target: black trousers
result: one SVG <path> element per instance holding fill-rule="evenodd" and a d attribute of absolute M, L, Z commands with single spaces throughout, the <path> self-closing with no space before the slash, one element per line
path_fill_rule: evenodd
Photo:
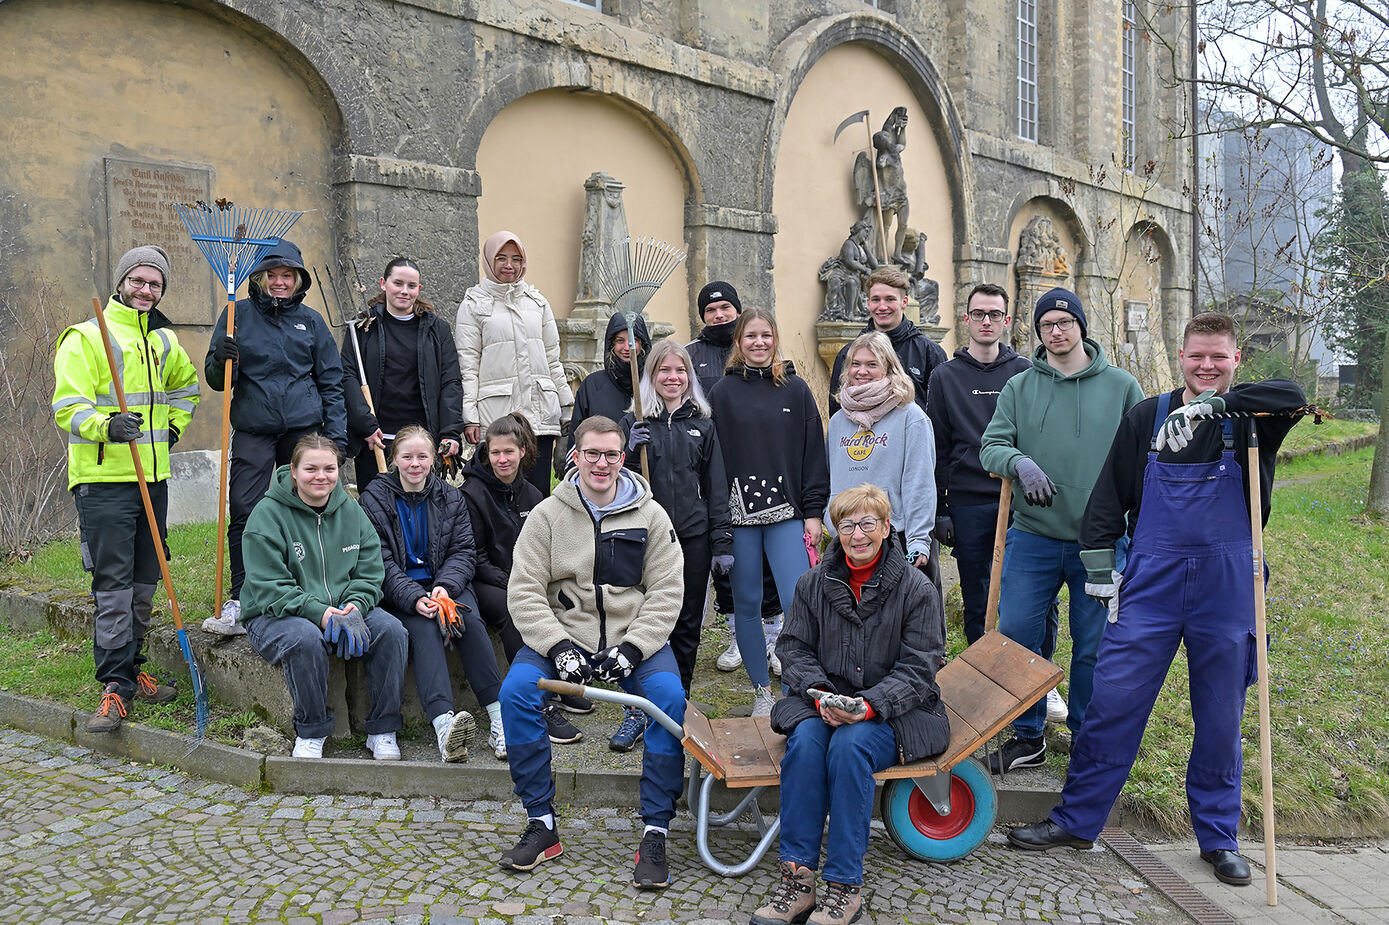
<path fill-rule="evenodd" d="M 276 467 L 289 463 L 295 445 L 303 436 L 320 431 L 317 426 L 292 430 L 280 435 L 266 435 L 237 431 L 233 433 L 228 492 L 229 515 L 227 537 L 231 571 L 230 599 L 238 599 L 245 572 L 241 546 L 245 525 L 253 508 L 265 495 Z"/>
<path fill-rule="evenodd" d="M 472 588 L 478 603 L 480 615 L 486 626 L 497 630 L 500 637 L 508 664 L 514 661 L 515 656 L 522 646 L 523 642 L 511 619 L 507 603 L 507 589 L 475 580 Z"/>
<path fill-rule="evenodd" d="M 96 679 L 103 685 L 115 682 L 122 697 L 129 701 L 134 695 L 136 678 L 146 660 L 141 650 L 151 620 L 152 600 L 161 576 L 154 540 L 144 510 L 138 484 L 132 483 L 86 483 L 75 486 L 73 493 L 78 515 L 83 566 L 91 575 L 94 621 L 93 647 Z M 147 484 L 161 541 L 167 534 L 167 482 Z"/>
<path fill-rule="evenodd" d="M 705 534 L 678 537 L 684 557 L 684 592 L 681 610 L 670 636 L 669 641 L 678 669 L 683 689 L 689 694 L 700 640 L 706 588 L 710 574 L 711 548 L 709 536 Z"/>

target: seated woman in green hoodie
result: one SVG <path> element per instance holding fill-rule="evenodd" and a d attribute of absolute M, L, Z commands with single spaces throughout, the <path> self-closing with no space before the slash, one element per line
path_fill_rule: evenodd
<path fill-rule="evenodd" d="M 342 658 L 365 657 L 371 707 L 366 719 L 367 745 L 377 760 L 399 760 L 396 732 L 402 727 L 401 702 L 408 647 L 408 633 L 398 620 L 379 607 L 384 571 L 379 536 L 363 511 L 339 484 L 340 451 L 333 441 L 315 433 L 299 440 L 288 464 L 277 469 L 265 498 L 252 511 L 245 529 L 246 578 L 241 594 L 249 643 L 268 663 L 281 667 L 293 702 L 296 739 L 293 758 L 322 758 L 324 740 L 335 727 L 327 702 L 327 681 L 331 654 Z"/>

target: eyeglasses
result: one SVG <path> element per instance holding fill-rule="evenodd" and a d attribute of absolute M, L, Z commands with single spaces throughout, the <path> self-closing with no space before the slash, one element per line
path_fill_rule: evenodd
<path fill-rule="evenodd" d="M 126 282 L 131 286 L 133 291 L 137 292 L 143 289 L 148 288 L 152 294 L 157 294 L 161 292 L 163 288 L 163 284 L 159 282 L 148 281 L 127 277 Z"/>
<path fill-rule="evenodd" d="M 1039 323 L 1039 329 L 1043 332 L 1047 332 L 1053 330 L 1064 332 L 1070 331 L 1077 320 L 1073 317 L 1060 320 L 1052 321 L 1043 321 Z"/>
<path fill-rule="evenodd" d="M 601 451 L 594 449 L 584 449 L 580 451 L 584 459 L 589 463 L 594 464 L 598 463 L 600 459 L 606 460 L 609 464 L 616 465 L 620 462 L 624 454 L 620 451 Z"/>
<path fill-rule="evenodd" d="M 1006 316 L 1005 312 L 999 311 L 971 310 L 967 313 L 969 320 L 976 322 L 982 322 L 986 320 L 995 324 L 1001 323 Z"/>
<path fill-rule="evenodd" d="M 880 521 L 873 517 L 867 517 L 857 521 L 844 521 L 838 524 L 836 528 L 840 536 L 847 538 L 852 536 L 856 530 L 862 530 L 865 535 L 871 534 L 878 528 Z"/>

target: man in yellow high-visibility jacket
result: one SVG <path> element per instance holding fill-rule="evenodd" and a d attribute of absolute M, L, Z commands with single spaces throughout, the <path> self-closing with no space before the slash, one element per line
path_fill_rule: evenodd
<path fill-rule="evenodd" d="M 166 532 L 169 449 L 189 423 L 200 394 L 196 370 L 156 306 L 168 288 L 168 255 L 157 246 L 140 246 L 121 256 L 114 275 L 114 291 L 104 310 L 116 363 L 114 372 L 108 363 L 95 317 L 67 328 L 58 338 L 54 363 L 56 383 L 52 406 L 57 425 L 68 437 L 69 486 L 78 511 L 83 565 L 92 575 L 95 675 L 104 688 L 99 708 L 87 723 L 88 732 L 110 732 L 119 728 L 132 700 L 158 704 L 173 699 L 175 692 L 142 670 L 142 651 L 160 571 L 130 452 L 122 443 L 136 442 L 162 539 Z M 119 375 L 129 411 L 120 413 L 113 378 Z"/>

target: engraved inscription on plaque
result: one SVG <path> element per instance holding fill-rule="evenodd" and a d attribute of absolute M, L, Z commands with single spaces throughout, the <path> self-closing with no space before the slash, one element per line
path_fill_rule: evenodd
<path fill-rule="evenodd" d="M 211 169 L 108 157 L 104 159 L 108 240 L 107 261 L 108 271 L 103 278 L 109 281 L 116 262 L 125 251 L 137 245 L 156 244 L 169 254 L 172 286 L 158 308 L 175 324 L 212 325 L 225 302 L 225 293 L 217 286 L 211 269 L 174 210 L 173 203 L 210 199 Z"/>

